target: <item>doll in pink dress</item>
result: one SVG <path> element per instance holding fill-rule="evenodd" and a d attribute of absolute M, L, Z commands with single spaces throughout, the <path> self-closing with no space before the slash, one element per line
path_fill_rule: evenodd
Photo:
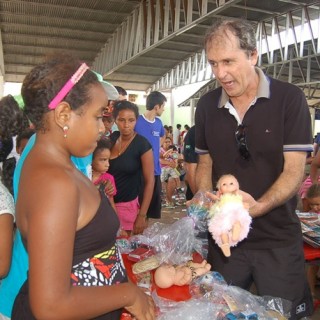
<path fill-rule="evenodd" d="M 227 258 L 231 255 L 230 247 L 235 246 L 241 241 L 247 237 L 250 227 L 252 219 L 249 214 L 248 209 L 245 203 L 243 203 L 242 197 L 239 193 L 239 184 L 236 178 L 232 175 L 223 175 L 219 180 L 217 184 L 218 191 L 217 194 L 219 198 L 210 209 L 208 217 L 209 219 L 208 224 L 208 228 L 213 238 L 222 251 Z"/>

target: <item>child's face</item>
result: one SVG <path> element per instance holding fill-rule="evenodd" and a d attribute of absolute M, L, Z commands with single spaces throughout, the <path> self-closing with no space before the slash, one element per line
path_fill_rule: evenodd
<path fill-rule="evenodd" d="M 108 171 L 109 167 L 110 150 L 108 149 L 103 149 L 95 155 L 95 156 L 92 163 L 92 169 L 96 172 L 103 173 Z"/>
<path fill-rule="evenodd" d="M 309 207 L 310 205 L 310 210 L 311 212 L 320 213 L 320 196 L 316 197 L 306 199 L 308 200 Z"/>

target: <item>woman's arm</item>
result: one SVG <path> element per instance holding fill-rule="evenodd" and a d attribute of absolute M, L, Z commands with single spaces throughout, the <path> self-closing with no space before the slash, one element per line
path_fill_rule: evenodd
<path fill-rule="evenodd" d="M 0 279 L 6 277 L 6 276 L 9 271 L 11 263 L 12 250 L 13 240 L 13 228 L 14 230 L 13 222 L 14 222 L 12 214 L 6 213 L 0 215 Z"/>
<path fill-rule="evenodd" d="M 142 233 L 147 226 L 147 211 L 149 207 L 152 198 L 154 187 L 154 168 L 153 153 L 151 149 L 150 149 L 141 156 L 143 176 L 144 182 L 143 199 L 140 205 L 140 210 L 135 222 L 134 227 L 134 234 Z"/>

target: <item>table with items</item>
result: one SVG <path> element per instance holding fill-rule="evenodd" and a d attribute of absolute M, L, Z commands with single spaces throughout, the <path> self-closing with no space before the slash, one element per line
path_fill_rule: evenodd
<path fill-rule="evenodd" d="M 206 245 L 203 238 L 198 238 L 197 222 L 189 216 L 168 225 L 158 222 L 147 228 L 142 235 L 136 235 L 129 238 L 120 238 L 117 242 L 122 254 L 129 278 L 148 294 L 152 296 L 156 306 L 157 320 L 220 319 L 288 319 L 288 312 L 291 308 L 290 302 L 274 297 L 260 297 L 240 288 L 227 284 L 220 274 L 211 270 L 210 265 L 201 257 L 206 256 Z M 121 319 L 131 319 L 130 314 L 124 312 Z"/>

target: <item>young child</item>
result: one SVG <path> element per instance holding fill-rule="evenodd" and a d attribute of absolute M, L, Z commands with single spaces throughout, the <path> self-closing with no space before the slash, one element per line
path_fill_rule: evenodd
<path fill-rule="evenodd" d="M 310 212 L 312 212 L 320 214 L 320 184 L 312 184 L 309 188 L 306 193 L 306 198 L 309 211 Z M 315 288 L 317 276 L 317 274 L 319 270 L 319 266 L 317 265 L 308 265 L 307 268 L 307 275 L 308 281 L 312 295 L 315 299 Z"/>
<path fill-rule="evenodd" d="M 172 145 L 171 138 L 166 137 L 164 142 L 160 150 L 161 179 L 163 187 L 166 191 L 166 202 L 165 206 L 174 208 L 173 196 L 176 189 L 178 193 L 183 192 L 181 188 L 180 173 L 177 168 L 178 166 L 179 154 L 176 147 Z"/>
<path fill-rule="evenodd" d="M 117 212 L 116 205 L 115 207 L 114 197 L 117 193 L 117 191 L 114 177 L 107 172 L 109 168 L 109 164 L 111 143 L 109 139 L 102 137 L 98 142 L 96 148 L 93 153 L 92 160 L 92 179 L 93 183 L 97 186 L 99 190 L 105 193 L 108 198 L 113 209 Z M 107 180 L 111 181 L 114 190 L 111 195 L 105 191 L 106 184 Z M 123 237 L 128 236 L 127 232 L 120 227 L 118 234 L 118 236 Z"/>
<path fill-rule="evenodd" d="M 99 190 L 105 193 L 108 197 L 111 205 L 116 212 L 116 209 L 113 196 L 114 197 L 117 192 L 114 177 L 107 172 L 109 168 L 109 164 L 110 152 L 111 144 L 109 140 L 102 137 L 98 142 L 96 147 L 93 153 L 92 160 L 92 179 L 93 183 L 97 186 Z M 114 192 L 111 196 L 106 194 L 104 189 L 105 189 L 106 180 L 110 180 L 114 188 Z"/>

